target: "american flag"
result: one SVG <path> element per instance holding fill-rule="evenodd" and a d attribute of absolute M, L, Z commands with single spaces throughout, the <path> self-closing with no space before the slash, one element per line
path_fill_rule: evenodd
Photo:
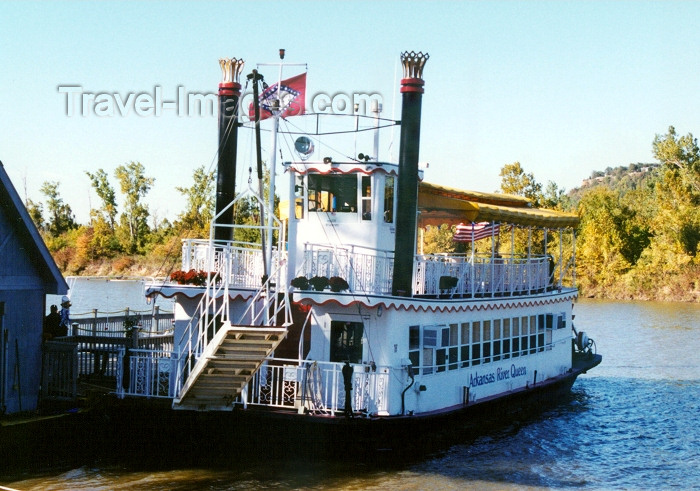
<path fill-rule="evenodd" d="M 465 225 L 461 223 L 457 226 L 453 238 L 454 241 L 461 242 L 470 242 L 497 235 L 499 234 L 500 228 L 500 224 L 497 223 L 493 224 L 489 222 L 479 222 Z"/>

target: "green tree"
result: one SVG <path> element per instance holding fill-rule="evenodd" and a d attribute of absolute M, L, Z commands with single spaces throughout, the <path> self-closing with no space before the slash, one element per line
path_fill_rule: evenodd
<path fill-rule="evenodd" d="M 700 151 L 696 138 L 691 134 L 679 137 L 674 127 L 670 126 L 666 135 L 656 135 L 653 144 L 653 152 L 655 157 L 664 164 L 664 171 L 661 179 L 656 182 L 657 207 L 659 211 L 654 222 L 654 230 L 661 230 L 668 239 L 674 242 L 679 253 L 696 256 L 700 242 Z"/>
<path fill-rule="evenodd" d="M 43 216 L 43 205 L 40 203 L 35 203 L 32 199 L 27 198 L 25 205 L 27 211 L 30 217 L 35 225 L 39 231 L 43 231 L 45 227 Z"/>
<path fill-rule="evenodd" d="M 41 193 L 47 198 L 46 204 L 49 217 L 46 229 L 54 236 L 58 236 L 70 230 L 77 228 L 73 213 L 69 205 L 63 202 L 58 190 L 59 183 L 54 181 L 45 181 L 40 189 Z"/>
<path fill-rule="evenodd" d="M 192 236 L 199 237 L 204 237 L 208 236 L 208 228 L 213 216 L 214 204 L 214 171 L 206 172 L 204 166 L 200 166 L 194 170 L 192 178 L 192 185 L 189 187 L 176 187 L 176 190 L 186 197 L 187 201 L 187 206 L 184 212 L 178 216 L 180 226 L 185 230 L 191 231 Z"/>
<path fill-rule="evenodd" d="M 120 237 L 125 246 L 125 250 L 131 253 L 135 252 L 144 245 L 144 240 L 149 230 L 148 225 L 149 210 L 147 206 L 142 202 L 156 179 L 144 175 L 145 169 L 141 163 L 132 161 L 125 165 L 121 165 L 115 169 L 115 177 L 119 180 L 120 188 L 125 200 L 124 211 L 120 218 Z"/>
<path fill-rule="evenodd" d="M 619 223 L 619 214 L 618 195 L 609 189 L 602 187 L 596 187 L 586 194 L 582 199 L 579 205 L 579 213 L 581 217 L 579 228 L 579 239 L 577 243 L 577 266 L 578 276 L 584 290 L 604 291 L 614 285 L 618 278 L 628 270 L 630 265 L 622 252 L 623 241 Z"/>
<path fill-rule="evenodd" d="M 525 173 L 519 161 L 512 164 L 508 164 L 503 167 L 499 174 L 501 178 L 501 191 L 508 194 L 512 194 L 526 197 L 530 199 L 535 207 L 541 206 L 541 202 L 543 197 L 542 192 L 542 185 L 536 181 L 532 173 Z"/>
<path fill-rule="evenodd" d="M 88 171 L 85 171 L 86 175 L 90 178 L 92 186 L 102 202 L 102 207 L 100 213 L 113 231 L 116 223 L 117 209 L 116 194 L 114 189 L 109 182 L 107 173 L 103 169 L 99 169 L 96 173 L 93 174 Z M 91 209 L 91 214 L 94 212 Z"/>

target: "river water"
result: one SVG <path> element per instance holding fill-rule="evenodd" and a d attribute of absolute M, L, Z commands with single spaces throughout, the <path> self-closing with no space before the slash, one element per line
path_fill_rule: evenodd
<path fill-rule="evenodd" d="M 382 490 L 504 490 L 538 489 L 614 490 L 700 489 L 700 305 L 669 303 L 613 302 L 582 300 L 575 307 L 575 325 L 595 340 L 604 363 L 577 380 L 570 397 L 554 408 L 527 419 L 508 422 L 486 433 L 407 460 L 356 463 L 350 455 L 345 461 L 298 457 L 281 460 L 263 456 L 232 456 L 229 463 L 193 468 L 170 461 L 164 468 L 143 469 L 123 464 L 93 462 L 71 469 L 58 469 L 38 475 L 22 475 L 0 481 L 0 485 L 23 490 L 85 489 L 208 490 L 301 489 Z"/>

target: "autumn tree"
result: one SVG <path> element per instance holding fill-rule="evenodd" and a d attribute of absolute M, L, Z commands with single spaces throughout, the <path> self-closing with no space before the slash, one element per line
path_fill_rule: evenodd
<path fill-rule="evenodd" d="M 684 136 L 678 136 L 674 127 L 670 126 L 666 135 L 656 135 L 653 144 L 653 156 L 664 164 L 663 176 L 656 184 L 656 191 L 658 211 L 654 224 L 656 230 L 662 230 L 667 238 L 671 240 L 678 253 L 696 256 L 700 242 L 700 151 L 696 138 L 691 134 Z"/>
<path fill-rule="evenodd" d="M 519 161 L 514 163 L 505 165 L 501 170 L 499 174 L 501 178 L 501 191 L 508 194 L 523 196 L 531 200 L 534 207 L 539 207 L 542 199 L 542 185 L 536 181 L 532 173 L 525 173 Z"/>
<path fill-rule="evenodd" d="M 194 170 L 192 178 L 192 185 L 189 187 L 176 187 L 177 191 L 187 198 L 187 202 L 186 209 L 178 216 L 179 224 L 182 229 L 189 231 L 192 236 L 197 237 L 204 237 L 208 236 L 208 227 L 213 217 L 214 205 L 214 171 L 207 172 L 203 165 Z"/>
<path fill-rule="evenodd" d="M 141 163 L 132 161 L 125 165 L 121 165 L 115 169 L 115 177 L 119 180 L 121 192 L 124 196 L 124 210 L 120 218 L 120 236 L 126 250 L 131 253 L 135 252 L 141 247 L 149 230 L 148 223 L 149 211 L 143 200 L 151 188 L 156 179 L 144 175 L 145 169 Z"/>
<path fill-rule="evenodd" d="M 28 198 L 27 198 L 25 203 L 25 207 L 30 217 L 35 225 L 39 231 L 43 231 L 45 227 L 43 216 L 43 206 L 40 202 L 38 203 Z"/>
<path fill-rule="evenodd" d="M 100 210 L 91 210 L 91 215 L 97 215 L 102 217 L 113 231 L 116 223 L 117 209 L 116 194 L 114 189 L 109 182 L 107 173 L 102 168 L 93 174 L 88 171 L 85 172 L 91 181 L 91 185 L 102 202 L 102 206 Z"/>
<path fill-rule="evenodd" d="M 54 181 L 45 181 L 40 189 L 41 193 L 46 197 L 46 206 L 49 217 L 46 226 L 47 231 L 54 236 L 59 236 L 64 233 L 77 227 L 71 207 L 63 201 L 58 191 L 59 183 Z"/>

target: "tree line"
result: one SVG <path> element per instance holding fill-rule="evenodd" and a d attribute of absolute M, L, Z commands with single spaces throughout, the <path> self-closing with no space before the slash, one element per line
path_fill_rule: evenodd
<path fill-rule="evenodd" d="M 568 193 L 550 181 L 544 186 L 518 162 L 505 165 L 500 172 L 502 192 L 526 196 L 535 206 L 578 213 L 580 220 L 574 244 L 569 235 L 563 237 L 561 247 L 566 255 L 576 247 L 576 279 L 583 295 L 600 297 L 699 301 L 700 297 L 700 155 L 696 138 L 690 133 L 681 137 L 671 125 L 665 134 L 657 134 L 652 143 L 652 154 L 659 164 L 637 164 L 593 173 L 587 184 Z M 27 209 L 62 271 L 67 274 L 115 274 L 146 271 L 150 274 L 165 274 L 179 266 L 181 238 L 207 238 L 214 208 L 214 173 L 201 167 L 194 169 L 190 186 L 175 189 L 186 198 L 186 206 L 173 222 L 152 216 L 144 200 L 156 181 L 139 161 L 118 166 L 113 173 L 124 203 L 118 207 L 117 192 L 104 168 L 87 174 L 100 205 L 90 210 L 90 223 L 81 225 L 76 222 L 71 208 L 59 194 L 60 182 L 46 182 L 41 186 L 44 202 L 25 201 Z M 466 246 L 452 241 L 453 227 L 426 227 L 422 240 L 423 252 L 461 252 Z M 500 250 L 522 252 L 527 248 L 527 231 L 520 230 L 513 234 L 502 231 L 498 243 Z M 558 235 L 530 230 L 537 253 L 546 249 L 556 255 L 560 247 Z M 258 206 L 251 200 L 243 200 L 235 209 L 235 223 L 254 223 Z M 490 249 L 490 245 L 478 244 L 479 248 Z M 253 236 L 240 239 L 253 242 Z"/>
<path fill-rule="evenodd" d="M 652 154 L 659 164 L 637 164 L 594 172 L 586 185 L 567 193 L 551 181 L 544 186 L 518 162 L 505 165 L 500 171 L 502 192 L 529 197 L 534 206 L 578 213 L 580 221 L 576 234 L 576 279 L 582 295 L 601 298 L 700 301 L 700 154 L 697 139 L 690 133 L 681 137 L 671 125 L 665 134 L 657 134 L 652 143 Z M 424 252 L 452 251 L 459 252 L 466 247 L 451 240 L 453 230 L 445 226 L 427 228 L 424 237 Z M 503 251 L 525 252 L 527 245 L 526 231 L 517 231 L 512 245 L 511 234 L 501 231 L 497 246 Z M 547 236 L 541 230 L 533 232 L 533 253 L 543 253 L 545 240 L 549 239 L 547 251 L 558 258 L 559 238 L 555 235 Z M 565 235 L 562 246 L 565 258 L 573 249 L 574 244 Z M 477 250 L 490 249 L 491 245 L 486 243 L 477 245 Z"/>

